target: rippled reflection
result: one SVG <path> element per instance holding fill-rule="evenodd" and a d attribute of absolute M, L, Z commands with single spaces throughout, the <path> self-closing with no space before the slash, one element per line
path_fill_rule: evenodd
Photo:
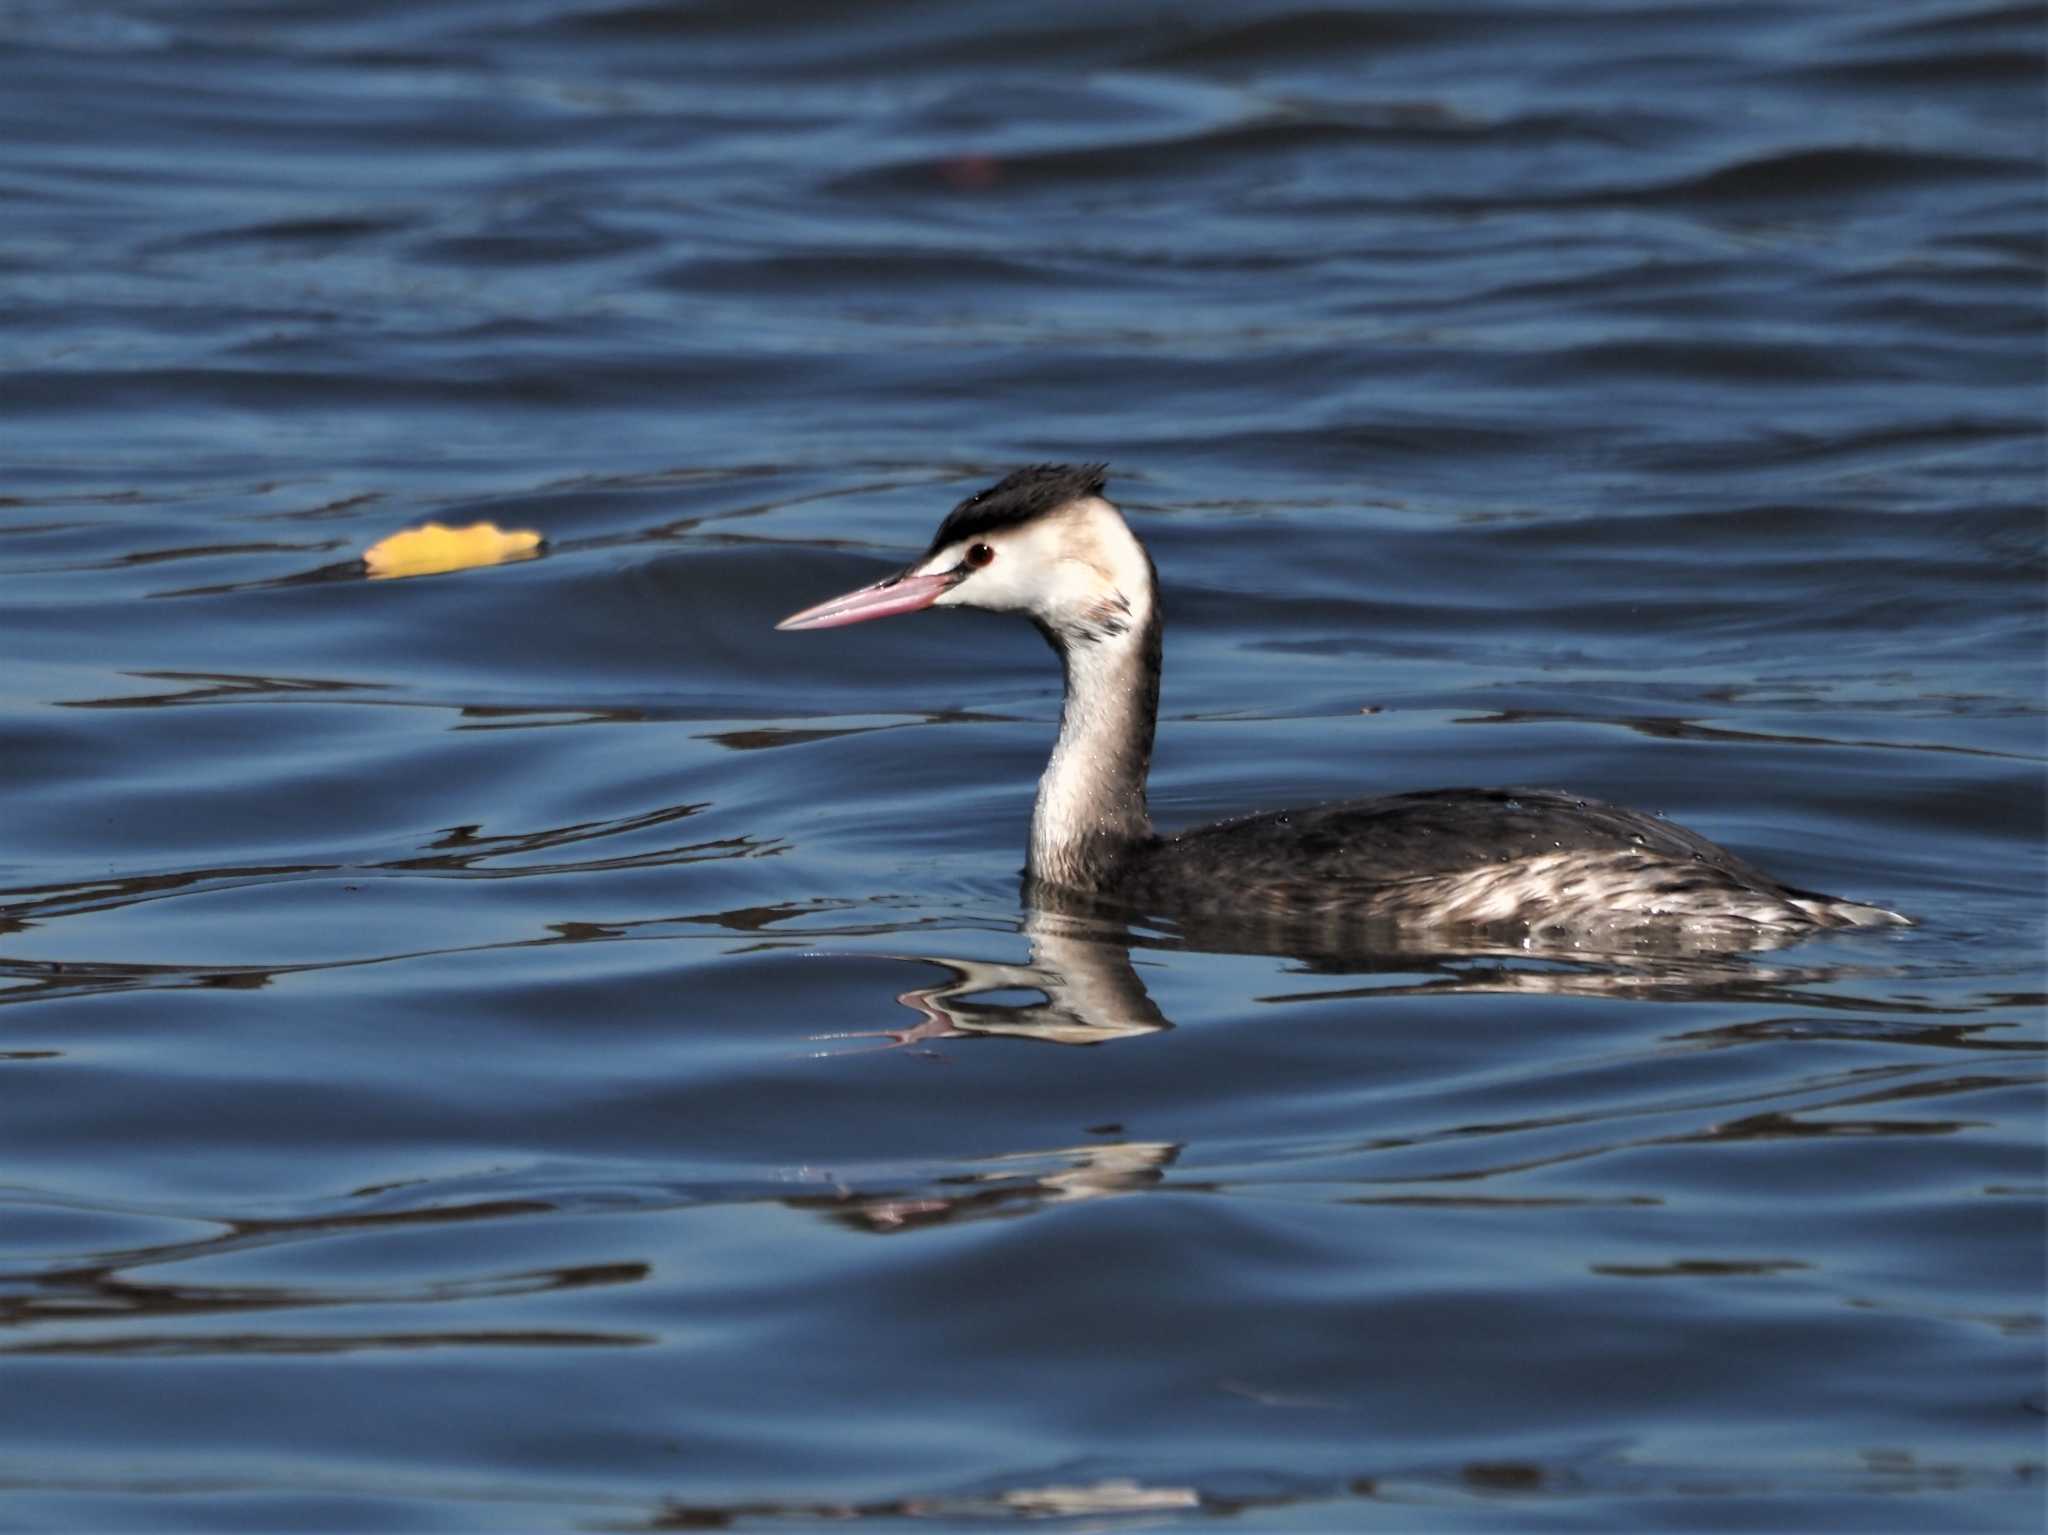
<path fill-rule="evenodd" d="M 1536 723 L 1602 723 L 1616 725 L 1653 739 L 1681 741 L 1745 742 L 1785 746 L 1814 746 L 1908 752 L 1928 752 L 2029 761 L 2039 760 L 2032 755 L 1948 743 L 1875 739 L 1840 739 L 1815 735 L 1733 729 L 1675 716 L 1632 716 L 1606 719 L 1576 711 L 1523 709 L 1463 718 L 1456 723 L 1471 725 L 1514 725 Z"/>
<path fill-rule="evenodd" d="M 1027 915 L 1024 930 L 1031 947 L 1031 959 L 1022 965 L 938 956 L 910 956 L 948 971 L 948 981 L 900 992 L 895 1000 L 920 1015 L 922 1022 L 896 1029 L 815 1036 L 820 1039 L 883 1038 L 903 1047 L 968 1036 L 1005 1036 L 1066 1045 L 1091 1045 L 1156 1032 L 1172 1027 L 1150 997 L 1132 961 L 1130 943 L 1109 926 L 1035 910 Z M 986 994 L 1013 990 L 1038 991 L 1043 1000 L 1018 1004 L 988 1000 Z"/>
<path fill-rule="evenodd" d="M 1149 931 L 1108 918 L 1040 905 L 1028 908 L 1022 926 L 1031 954 L 1022 965 L 935 954 L 904 956 L 945 970 L 947 980 L 902 991 L 895 1000 L 921 1017 L 919 1022 L 890 1029 L 818 1035 L 819 1040 L 879 1039 L 911 1048 L 969 1036 L 1006 1036 L 1064 1045 L 1095 1045 L 1164 1031 L 1173 1025 L 1146 990 L 1134 953 L 1185 951 L 1271 955 L 1294 959 L 1303 971 L 1334 976 L 1389 976 L 1389 981 L 1267 994 L 1255 999 L 1266 1005 L 1472 994 L 1597 997 L 1670 1002 L 1734 1001 L 1841 1010 L 1938 1014 L 1953 1009 L 1896 999 L 1873 999 L 1820 989 L 1897 975 L 1897 968 L 1873 965 L 1761 963 L 1752 952 L 1712 952 L 1650 938 L 1623 953 L 1604 952 L 1576 942 L 1406 930 L 1392 925 L 1357 934 L 1354 948 L 1335 948 L 1325 925 L 1295 932 L 1263 918 L 1236 922 L 1211 917 Z M 1747 1034 L 1766 1037 L 1769 1020 L 1685 1036 L 1702 1046 L 1736 1044 Z M 1928 1041 L 1975 1037 L 2006 1025 L 1981 1023 L 1921 1029 Z M 998 993 L 1039 992 L 1038 1001 L 998 1000 Z"/>
<path fill-rule="evenodd" d="M 1925 1460 L 1903 1451 L 1869 1450 L 1846 1468 L 1834 1465 L 1797 1471 L 1704 1474 L 1686 1465 L 1646 1461 L 1605 1446 L 1598 1454 L 1569 1461 L 1495 1460 L 1404 1466 L 1346 1477 L 1295 1477 L 1278 1486 L 1261 1477 L 1218 1473 L 1203 1485 L 1116 1477 L 1093 1482 L 1018 1484 L 984 1491 L 831 1502 L 757 1501 L 665 1504 L 644 1522 L 619 1527 L 650 1531 L 739 1528 L 766 1521 L 940 1520 L 984 1523 L 1087 1519 L 1084 1529 L 1148 1529 L 1152 1517 L 1186 1511 L 1214 1517 L 1252 1516 L 1269 1509 L 1316 1521 L 1288 1528 L 1420 1528 L 1436 1518 L 1455 1519 L 1458 1527 L 1503 1527 L 1532 1518 L 1605 1520 L 1634 1499 L 1655 1500 L 1661 1517 L 1685 1521 L 1695 1513 L 1713 1521 L 1728 1498 L 1890 1496 L 1990 1487 L 2024 1491 L 2039 1479 L 2038 1463 L 1991 1469 L 1949 1460 Z"/>
<path fill-rule="evenodd" d="M 165 1280 L 147 1276 L 166 1267 L 262 1249 L 381 1231 L 424 1230 L 555 1213 L 552 1201 L 500 1199 L 421 1208 L 341 1213 L 298 1219 L 226 1218 L 214 1235 L 98 1255 L 88 1260 L 0 1274 L 0 1355 L 89 1355 L 112 1356 L 339 1353 L 460 1346 L 622 1346 L 652 1341 L 640 1332 L 582 1328 L 438 1327 L 391 1331 L 345 1325 L 320 1330 L 307 1315 L 343 1308 L 418 1307 L 486 1303 L 644 1281 L 651 1270 L 642 1262 L 591 1263 L 418 1282 L 289 1285 Z M 162 1326 L 276 1312 L 299 1320 L 296 1331 L 164 1332 Z M 55 1326 L 58 1336 L 39 1336 Z"/>
<path fill-rule="evenodd" d="M 1101 1144 L 1063 1148 L 1042 1152 L 1017 1152 L 968 1164 L 922 1186 L 889 1188 L 839 1185 L 830 1193 L 792 1197 L 785 1202 L 793 1208 L 815 1211 L 850 1229 L 886 1234 L 988 1218 L 1033 1214 L 1050 1206 L 1133 1193 L 1160 1185 L 1182 1149 L 1166 1142 L 1108 1141 Z"/>
<path fill-rule="evenodd" d="M 58 700 L 58 707 L 89 709 L 150 708 L 214 703 L 307 698 L 347 693 L 387 691 L 384 684 L 325 679 L 243 674 L 153 670 L 124 673 L 141 680 L 186 684 L 170 691 L 95 698 Z"/>

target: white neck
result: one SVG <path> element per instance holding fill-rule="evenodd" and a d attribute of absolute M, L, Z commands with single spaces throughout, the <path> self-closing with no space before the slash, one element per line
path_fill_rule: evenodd
<path fill-rule="evenodd" d="M 1111 873 L 1119 853 L 1152 835 L 1145 796 L 1159 693 L 1161 618 L 1148 562 L 1120 593 L 1124 606 L 1095 624 L 1067 627 L 1040 620 L 1040 627 L 1063 660 L 1065 691 L 1060 732 L 1037 791 L 1026 874 L 1033 878 L 1078 889 L 1098 888 Z"/>
<path fill-rule="evenodd" d="M 1161 618 L 1153 563 L 1114 505 L 1098 494 L 1087 494 L 1014 526 L 964 534 L 930 552 L 911 573 L 956 576 L 933 606 L 967 606 L 1027 614 L 1061 657 L 1066 685 L 1060 732 L 1038 788 L 1026 872 L 1029 878 L 1084 891 L 1098 889 L 1113 879 L 1125 852 L 1151 836 L 1145 791 L 1158 704 Z"/>

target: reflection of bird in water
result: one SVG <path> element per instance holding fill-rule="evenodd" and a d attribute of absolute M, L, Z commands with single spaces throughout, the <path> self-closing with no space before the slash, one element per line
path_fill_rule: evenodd
<path fill-rule="evenodd" d="M 896 575 L 785 618 L 781 629 L 828 628 L 931 607 L 967 606 L 1028 615 L 1062 660 L 1066 687 L 1060 732 L 1038 790 L 1025 874 L 1051 896 L 1195 918 L 1212 915 L 1318 924 L 1330 938 L 1349 925 L 1402 929 L 1510 926 L 1533 932 L 1683 931 L 1691 942 L 1735 947 L 1775 935 L 1906 922 L 1892 911 L 1786 886 L 1702 837 L 1653 816 L 1552 790 L 1459 788 L 1400 794 L 1246 817 L 1168 835 L 1153 832 L 1145 796 L 1159 693 L 1162 616 L 1151 559 L 1103 492 L 1103 468 L 1043 466 L 1021 470 L 957 505 L 922 556 Z"/>
<path fill-rule="evenodd" d="M 806 1194 L 786 1200 L 792 1207 L 818 1209 L 840 1223 L 875 1233 L 889 1233 L 994 1216 L 1020 1215 L 1049 1206 L 1134 1193 L 1160 1185 L 1181 1149 L 1172 1142 L 1112 1140 L 1097 1144 L 1000 1155 L 949 1173 L 939 1184 L 910 1189 L 841 1188 L 830 1194 Z"/>
<path fill-rule="evenodd" d="M 1420 945 L 1411 934 L 1408 945 L 1336 954 L 1294 949 L 1305 977 L 1348 980 L 1338 987 L 1306 984 L 1256 998 L 1266 1005 L 1482 994 L 1532 996 L 1624 997 L 1640 1001 L 1737 1001 L 1826 1011 L 1940 1013 L 1939 1007 L 1873 999 L 1841 992 L 1839 984 L 1882 972 L 1838 966 L 1765 966 L 1746 954 L 1638 946 L 1626 953 L 1599 953 L 1530 941 L 1489 944 L 1478 934 L 1457 945 Z M 1097 1045 L 1167 1030 L 1174 1026 L 1150 996 L 1133 955 L 1178 946 L 1172 939 L 1134 936 L 1124 925 L 1095 916 L 1076 916 L 1039 906 L 1028 911 L 1023 931 L 1030 943 L 1029 963 L 1015 964 L 939 955 L 893 956 L 944 969 L 946 979 L 900 992 L 896 1001 L 919 1015 L 919 1022 L 892 1029 L 838 1032 L 813 1036 L 820 1042 L 874 1039 L 923 1051 L 937 1041 L 1000 1036 L 1066 1045 Z M 1187 946 L 1222 952 L 1245 948 L 1229 928 L 1197 929 Z M 1033 1000 L 1015 1000 L 1019 992 L 1039 993 Z"/>
<path fill-rule="evenodd" d="M 1089 1045 L 1164 1030 L 1172 1026 L 1152 1001 L 1131 960 L 1129 941 L 1119 941 L 1105 924 L 1074 921 L 1036 911 L 1027 917 L 1026 932 L 1031 942 L 1031 963 L 1022 965 L 953 958 L 929 959 L 950 973 L 946 981 L 901 992 L 896 1000 L 922 1016 L 918 1024 L 898 1029 L 824 1035 L 820 1039 L 885 1038 L 900 1046 L 978 1035 L 1004 1035 L 1070 1045 Z M 1019 991 L 1043 993 L 1043 1000 L 1022 1003 L 974 999 L 990 994 Z"/>

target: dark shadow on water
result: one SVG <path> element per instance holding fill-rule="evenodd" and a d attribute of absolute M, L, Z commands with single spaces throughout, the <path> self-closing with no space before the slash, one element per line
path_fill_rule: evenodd
<path fill-rule="evenodd" d="M 237 674 L 150 670 L 124 673 L 142 680 L 186 684 L 171 691 L 114 697 L 56 700 L 56 707 L 87 709 L 149 708 L 213 703 L 227 701 L 239 702 L 320 697 L 350 692 L 386 690 L 384 684 L 319 679 Z"/>
<path fill-rule="evenodd" d="M 1637 716 L 1605 717 L 1570 711 L 1514 709 L 1456 719 L 1460 725 L 1514 725 L 1540 723 L 1585 723 L 1615 725 L 1656 740 L 1715 742 L 1941 753 L 2037 762 L 2038 757 L 1952 743 L 1871 739 L 1841 739 L 1816 735 L 1744 730 L 1705 724 L 1677 716 Z"/>

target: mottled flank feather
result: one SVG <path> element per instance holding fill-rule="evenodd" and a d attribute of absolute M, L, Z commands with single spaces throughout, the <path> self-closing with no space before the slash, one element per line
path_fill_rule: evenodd
<path fill-rule="evenodd" d="M 1120 899 L 1164 912 L 1258 914 L 1277 917 L 1330 917 L 1407 927 L 1517 927 L 1532 931 L 1617 929 L 1672 924 L 1735 939 L 1757 929 L 1799 930 L 1901 924 L 1896 913 L 1786 886 L 1703 837 L 1656 817 L 1551 789 L 1447 789 L 1249 817 L 1132 847 L 1106 883 Z"/>

